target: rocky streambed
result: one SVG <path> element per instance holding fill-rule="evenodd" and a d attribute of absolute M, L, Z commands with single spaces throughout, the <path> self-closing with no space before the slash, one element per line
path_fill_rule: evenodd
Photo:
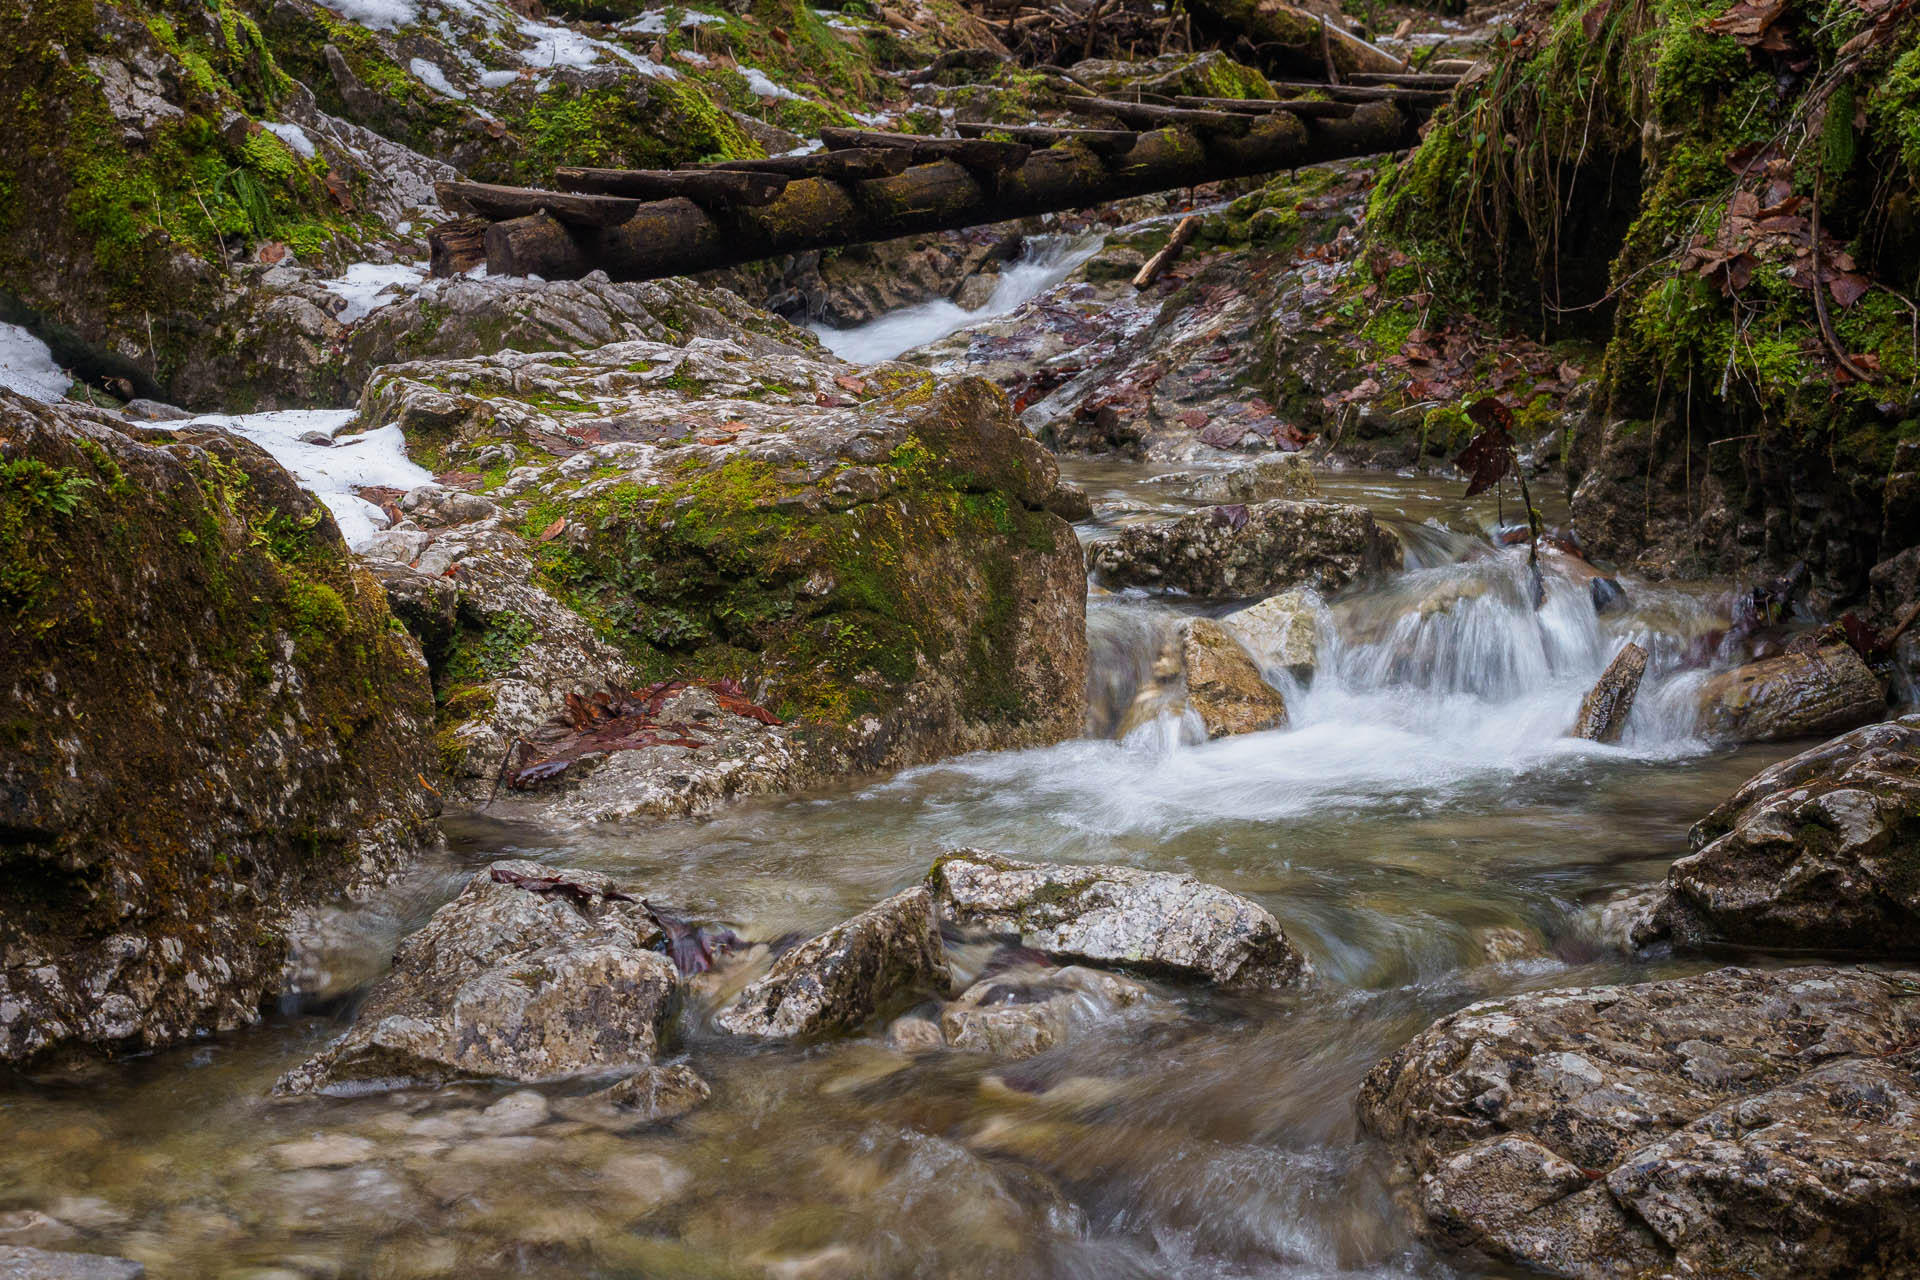
<path fill-rule="evenodd" d="M 29 571 L 0 582 L 17 621 L 6 765 L 16 840 L 0 1012 L 14 1069 L 0 1095 L 0 1273 L 267 1276 L 1498 1276 L 1515 1264 L 1559 1275 L 1903 1275 L 1915 1265 L 1913 926 L 1915 724 L 1886 716 L 1885 678 L 1837 631 L 1756 623 L 1720 582 L 1642 581 L 1550 536 L 1536 585 L 1496 493 L 1463 502 L 1452 480 L 1330 467 L 1222 371 L 1152 376 L 1153 413 L 1126 411 L 1126 383 L 1158 349 L 1217 350 L 1257 308 L 1235 287 L 1165 305 L 1161 347 L 1140 340 L 1147 304 L 1102 309 L 1099 254 L 1031 304 L 895 362 L 850 366 L 776 318 L 695 286 L 436 282 L 374 311 L 359 331 L 376 343 L 357 412 L 159 424 L 5 398 L 7 482 Z M 1123 456 L 1074 457 L 1075 436 L 1125 420 L 1143 432 Z M 116 652 L 146 692 L 75 681 L 74 662 Z M 477 336 L 505 314 L 555 350 L 490 349 Z M 354 542 L 266 456 L 222 427 L 284 450 Z M 1083 366 L 1023 391 L 993 360 L 1030 370 L 1054 352 Z M 1570 734 L 1597 682 L 1609 689 L 1606 743 Z"/>

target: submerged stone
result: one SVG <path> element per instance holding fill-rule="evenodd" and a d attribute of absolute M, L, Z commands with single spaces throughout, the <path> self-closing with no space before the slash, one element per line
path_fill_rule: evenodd
<path fill-rule="evenodd" d="M 1147 997 L 1147 988 L 1127 978 L 1072 964 L 1058 969 L 1028 967 L 985 976 L 942 1010 L 939 1027 L 944 1043 L 955 1049 L 1011 1059 L 1030 1057 L 1065 1042 L 1078 1027 L 1107 1018 Z"/>

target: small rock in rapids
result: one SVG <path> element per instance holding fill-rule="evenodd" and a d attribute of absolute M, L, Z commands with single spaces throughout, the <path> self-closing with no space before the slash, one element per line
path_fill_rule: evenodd
<path fill-rule="evenodd" d="M 927 878 L 945 917 L 964 928 L 1018 935 L 1022 944 L 1052 955 L 1104 967 L 1136 968 L 1144 972 L 1211 981 L 1234 989 L 1271 989 L 1293 985 L 1311 975 L 1311 967 L 1269 912 L 1252 901 L 1186 875 L 1118 866 L 1030 863 L 978 850 L 961 850 L 939 859 Z"/>
<path fill-rule="evenodd" d="M 956 1049 L 1012 1059 L 1030 1057 L 1066 1041 L 1077 1025 L 1108 1017 L 1146 997 L 1146 988 L 1124 977 L 1075 965 L 1056 969 L 1034 968 L 1002 972 L 983 978 L 946 1007 L 940 1018 L 945 1042 Z"/>
<path fill-rule="evenodd" d="M 1188 705 L 1201 717 L 1210 739 L 1285 727 L 1288 721 L 1284 697 L 1261 677 L 1258 666 L 1221 622 L 1197 617 L 1187 624 L 1183 645 Z"/>
<path fill-rule="evenodd" d="M 902 892 L 787 953 L 712 1020 L 715 1028 L 730 1034 L 769 1037 L 809 1036 L 854 1029 L 908 996 L 945 991 L 951 979 L 934 918 L 933 901 L 926 889 L 917 887 Z"/>

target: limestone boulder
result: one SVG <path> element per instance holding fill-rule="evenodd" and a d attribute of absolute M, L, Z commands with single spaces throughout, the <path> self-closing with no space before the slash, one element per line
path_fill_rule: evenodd
<path fill-rule="evenodd" d="M 1920 1031 L 1920 974 L 1810 967 L 1775 971 L 1731 969 L 1655 983 L 1535 992 L 1475 1004 L 1438 1022 L 1372 1071 L 1358 1099 L 1362 1124 L 1396 1151 L 1427 1228 L 1447 1241 L 1553 1276 L 1592 1280 L 1626 1277 L 1734 1274 L 1772 1280 L 1906 1275 L 1920 1266 L 1920 1052 L 1913 1048 Z"/>
<path fill-rule="evenodd" d="M 1144 871 L 1133 867 L 1022 862 L 1003 855 L 969 850 L 949 854 L 937 863 L 927 878 L 944 918 L 963 928 L 1017 936 L 1023 945 L 1072 962 L 1215 983 L 1231 989 L 1258 990 L 1291 986 L 1310 974 L 1310 966 L 1269 912 L 1250 900 L 1179 873 Z"/>
<path fill-rule="evenodd" d="M 100 410 L 39 404 L 0 390 L 0 724 L 0 840 L 9 870 L 0 891 L 0 1060 L 20 1060 L 66 1047 L 142 1048 L 254 1021 L 263 997 L 290 990 L 293 919 L 303 910 L 385 882 L 434 835 L 432 694 L 419 649 L 394 625 L 383 591 L 349 553 L 330 514 L 258 447 L 221 431 L 136 429 Z"/>
<path fill-rule="evenodd" d="M 276 1084 L 279 1093 L 359 1091 L 470 1079 L 535 1083 L 591 1074 L 640 1073 L 652 1066 L 666 1023 L 678 1005 L 677 972 L 655 946 L 663 939 L 640 902 L 597 873 L 505 860 L 475 874 L 463 891 L 399 946 L 391 973 L 377 984 L 345 1035 Z"/>
<path fill-rule="evenodd" d="M 1319 664 L 1319 633 L 1327 608 L 1317 593 L 1307 588 L 1297 588 L 1268 597 L 1253 605 L 1223 616 L 1219 622 L 1233 632 L 1252 654 L 1266 666 L 1286 671 L 1297 683 L 1310 684 Z"/>
<path fill-rule="evenodd" d="M 1115 537 L 1089 548 L 1090 566 L 1108 586 L 1176 590 L 1204 597 L 1265 596 L 1306 585 L 1326 593 L 1401 566 L 1403 556 L 1399 541 L 1378 525 L 1366 507 L 1339 503 L 1277 499 L 1260 503 L 1211 508 L 1181 518 L 1126 527 Z"/>
<path fill-rule="evenodd" d="M 716 1029 L 732 1035 L 786 1038 L 811 1037 L 856 1029 L 890 1008 L 931 993 L 943 993 L 952 980 L 934 914 L 933 899 L 926 889 L 918 887 L 899 893 L 780 957 L 766 975 L 749 985 L 712 1020 Z"/>

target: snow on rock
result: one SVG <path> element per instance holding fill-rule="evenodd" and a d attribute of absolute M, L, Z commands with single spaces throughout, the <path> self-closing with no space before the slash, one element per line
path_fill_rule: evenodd
<path fill-rule="evenodd" d="M 383 305 L 417 289 L 427 278 L 426 265 L 357 263 L 350 266 L 343 276 L 318 282 L 320 287 L 346 300 L 347 306 L 335 317 L 343 324 L 351 324 Z M 396 287 L 400 291 L 392 297 L 382 298 L 383 292 Z"/>
<path fill-rule="evenodd" d="M 301 159 L 313 159 L 317 153 L 316 145 L 299 125 L 268 122 L 262 122 L 264 128 L 276 136 L 283 142 Z"/>
<path fill-rule="evenodd" d="M 330 444 L 315 444 L 300 438 L 317 432 L 331 438 L 355 418 L 355 410 L 297 410 L 241 415 L 208 415 L 182 421 L 146 424 L 163 428 L 212 427 L 230 431 L 259 445 L 331 510 L 349 547 L 359 551 L 388 521 L 379 507 L 355 495 L 355 488 L 378 485 L 405 490 L 433 481 L 432 474 L 406 457 L 404 436 L 399 425 L 388 425 L 365 433 L 334 438 Z"/>
<path fill-rule="evenodd" d="M 759 69 L 742 65 L 735 68 L 745 81 L 749 90 L 759 97 L 798 100 L 805 100 L 802 95 L 777 84 Z"/>
<path fill-rule="evenodd" d="M 327 7 L 349 21 L 374 29 L 397 30 L 418 20 L 418 6 L 411 0 L 329 0 Z"/>
<path fill-rule="evenodd" d="M 450 82 L 441 68 L 427 59 L 415 57 L 410 60 L 409 69 L 415 77 L 441 96 L 460 101 L 466 100 L 468 95 Z"/>
<path fill-rule="evenodd" d="M 65 398 L 71 380 L 53 359 L 47 346 L 27 330 L 15 325 L 0 323 L 0 387 L 42 402 L 53 403 Z"/>

